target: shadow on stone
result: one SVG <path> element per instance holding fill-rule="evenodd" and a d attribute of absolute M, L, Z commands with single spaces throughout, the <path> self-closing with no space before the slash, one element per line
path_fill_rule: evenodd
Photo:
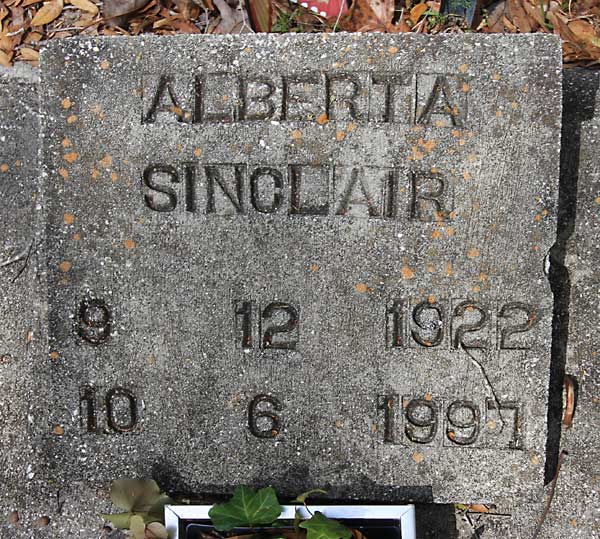
<path fill-rule="evenodd" d="M 584 69 L 571 69 L 564 72 L 563 91 L 563 114 L 561 152 L 557 240 L 550 252 L 551 262 L 549 279 L 554 295 L 553 327 L 548 412 L 548 431 L 546 451 L 545 483 L 550 482 L 555 475 L 558 462 L 560 444 L 562 411 L 562 392 L 565 370 L 569 324 L 570 277 L 565 262 L 568 242 L 574 231 L 575 224 L 581 131 L 581 123 L 594 117 L 595 96 L 598 90 L 598 79 Z"/>

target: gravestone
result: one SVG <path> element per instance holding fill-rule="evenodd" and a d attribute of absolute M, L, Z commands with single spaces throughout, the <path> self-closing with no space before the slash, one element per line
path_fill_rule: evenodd
<path fill-rule="evenodd" d="M 600 324 L 600 279 L 597 269 L 600 259 L 600 160 L 598 152 L 600 141 L 600 74 L 589 70 L 576 69 L 565 71 L 561 177 L 561 210 L 559 220 L 559 247 L 567 272 L 563 293 L 565 300 L 563 307 L 569 316 L 563 316 L 564 326 L 568 333 L 560 338 L 565 354 L 564 371 L 576 379 L 577 403 L 572 427 L 563 429 L 560 447 L 567 452 L 558 477 L 555 501 L 543 531 L 544 536 L 555 537 L 585 538 L 597 536 L 600 529 L 600 510 L 597 500 L 600 483 L 599 461 L 600 383 L 598 328 Z"/>
<path fill-rule="evenodd" d="M 0 478 L 0 510 L 3 517 L 22 503 L 27 485 L 36 475 L 33 469 L 37 456 L 29 438 L 31 428 L 28 421 L 37 405 L 32 397 L 33 377 L 29 374 L 41 350 L 42 331 L 37 323 L 41 306 L 42 290 L 38 273 L 37 249 L 40 243 L 36 225 L 39 220 L 39 194 L 40 180 L 38 152 L 39 120 L 36 88 L 37 74 L 22 67 L 16 70 L 0 70 Z"/>
<path fill-rule="evenodd" d="M 549 36 L 479 36 L 287 35 L 68 40 L 52 42 L 42 54 L 44 163 L 47 180 L 47 245 L 49 354 L 44 366 L 44 399 L 50 409 L 49 423 L 39 433 L 58 485 L 72 481 L 107 482 L 118 477 L 154 475 L 170 490 L 198 492 L 229 490 L 236 484 L 273 484 L 288 494 L 311 487 L 328 487 L 335 496 L 463 502 L 538 498 L 543 478 L 553 296 L 545 272 L 545 258 L 555 238 L 560 120 L 561 56 L 557 39 Z"/>

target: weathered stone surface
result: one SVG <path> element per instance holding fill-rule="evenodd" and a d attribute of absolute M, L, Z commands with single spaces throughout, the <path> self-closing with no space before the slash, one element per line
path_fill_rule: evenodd
<path fill-rule="evenodd" d="M 561 175 L 561 213 L 559 219 L 559 242 L 569 276 L 564 283 L 564 293 L 568 303 L 562 306 L 569 314 L 562 319 L 568 336 L 564 372 L 574 377 L 577 383 L 578 397 L 575 417 L 571 429 L 563 429 L 560 446 L 567 452 L 558 480 L 556 497 L 543 534 L 549 537 L 598 537 L 600 533 L 600 509 L 597 502 L 600 489 L 600 436 L 598 427 L 600 423 L 600 339 L 597 334 L 600 323 L 600 276 L 597 269 L 600 262 L 600 154 L 600 73 L 580 69 L 566 71 L 564 87 L 563 141 Z"/>
<path fill-rule="evenodd" d="M 552 303 L 543 260 L 554 241 L 560 119 L 560 49 L 551 36 L 297 36 L 87 40 L 54 42 L 42 55 L 47 212 L 50 351 L 43 373 L 50 416 L 40 435 L 58 485 L 74 480 L 102 482 L 127 475 L 155 475 L 169 488 L 187 491 L 218 491 L 237 483 L 274 484 L 288 493 L 311 486 L 329 486 L 334 495 L 445 501 L 515 500 L 538 497 L 543 477 Z M 278 417 L 259 419 L 251 434 L 248 409 L 260 394 L 269 398 L 257 406 Z M 481 328 L 471 333 L 458 331 L 482 320 Z"/>
<path fill-rule="evenodd" d="M 39 120 L 35 73 L 20 69 L 0 71 L 0 516 L 4 520 L 9 511 L 21 506 L 28 484 L 34 477 L 33 467 L 37 458 L 29 438 L 30 430 L 28 419 L 35 405 L 31 392 L 34 386 L 31 366 L 40 350 L 40 329 L 38 324 L 41 293 L 37 271 L 37 252 L 36 223 L 41 212 L 35 210 L 39 189 Z"/>

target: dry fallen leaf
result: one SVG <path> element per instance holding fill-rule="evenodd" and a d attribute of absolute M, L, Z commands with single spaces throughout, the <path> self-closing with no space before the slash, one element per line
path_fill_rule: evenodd
<path fill-rule="evenodd" d="M 246 22 L 247 18 L 241 5 L 234 9 L 224 0 L 214 0 L 215 5 L 219 11 L 221 17 L 220 21 L 214 29 L 212 33 L 218 34 L 241 33 L 247 33 L 252 31 Z"/>
<path fill-rule="evenodd" d="M 24 47 L 19 50 L 20 58 L 22 60 L 35 62 L 39 61 L 39 52 L 31 48 L 25 47 Z"/>
<path fill-rule="evenodd" d="M 1 50 L 0 51 L 0 65 L 4 66 L 5 67 L 10 67 L 12 64 L 11 60 L 12 56 L 12 52 L 10 55 L 5 52 Z"/>
<path fill-rule="evenodd" d="M 104 0 L 102 12 L 104 18 L 109 25 L 118 26 L 124 25 L 127 19 L 127 16 L 132 14 L 145 7 L 149 2 L 149 0 Z"/>
<path fill-rule="evenodd" d="M 69 0 L 69 3 L 73 5 L 82 11 L 96 15 L 99 11 L 97 6 L 89 0 Z"/>
<path fill-rule="evenodd" d="M 423 2 L 418 4 L 417 4 L 411 8 L 410 13 L 410 20 L 414 23 L 412 24 L 416 24 L 423 14 L 428 10 L 428 5 Z"/>
<path fill-rule="evenodd" d="M 63 8 L 63 0 L 52 0 L 49 2 L 45 3 L 42 7 L 36 14 L 32 20 L 31 23 L 32 26 L 41 26 L 49 23 L 53 21 L 61 15 Z"/>

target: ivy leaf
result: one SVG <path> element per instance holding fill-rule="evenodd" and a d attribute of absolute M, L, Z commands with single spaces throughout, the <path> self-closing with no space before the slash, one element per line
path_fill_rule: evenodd
<path fill-rule="evenodd" d="M 127 512 L 128 513 L 110 514 L 100 514 L 100 517 L 105 520 L 110 522 L 115 528 L 122 529 L 129 529 L 130 519 L 133 513 Z"/>
<path fill-rule="evenodd" d="M 336 520 L 330 519 L 320 512 L 316 511 L 313 517 L 301 523 L 300 527 L 307 530 L 307 539 L 350 539 L 352 535 L 351 531 Z"/>
<path fill-rule="evenodd" d="M 307 499 L 314 494 L 318 493 L 323 494 L 327 494 L 327 491 L 320 489 L 312 489 L 310 490 L 305 492 L 299 495 L 293 500 L 289 503 L 298 503 L 305 504 Z"/>
<path fill-rule="evenodd" d="M 154 480 L 148 479 L 125 479 L 123 480 L 117 480 L 112 483 L 110 496 L 113 504 L 118 508 L 134 512 L 147 512 L 157 501 L 161 495 L 160 488 Z"/>
<path fill-rule="evenodd" d="M 280 516 L 282 509 L 277 499 L 275 491 L 272 487 L 266 487 L 255 492 L 246 486 L 237 487 L 231 500 L 225 503 L 214 505 L 209 512 L 209 516 L 213 524 L 218 531 L 228 531 L 236 527 L 253 527 L 257 525 L 270 525 Z"/>
<path fill-rule="evenodd" d="M 134 538 L 137 539 L 145 539 L 145 531 L 146 527 L 144 521 L 142 517 L 138 515 L 135 515 L 131 517 L 130 525 L 130 529 Z"/>

